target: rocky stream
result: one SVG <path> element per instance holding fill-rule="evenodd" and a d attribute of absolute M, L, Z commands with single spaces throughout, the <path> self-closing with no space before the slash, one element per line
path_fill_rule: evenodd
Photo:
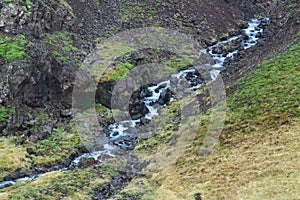
<path fill-rule="evenodd" d="M 116 157 L 118 156 L 117 152 L 121 149 L 130 152 L 134 149 L 139 140 L 137 134 L 139 130 L 139 126 L 147 126 L 147 122 L 151 121 L 155 116 L 159 115 L 161 109 L 162 109 L 174 101 L 175 95 L 172 91 L 176 88 L 184 86 L 183 92 L 190 92 L 201 88 L 205 82 L 195 67 L 190 67 L 170 76 L 169 80 L 149 85 L 140 89 L 138 100 L 146 107 L 146 112 L 137 114 L 132 116 L 132 120 L 118 121 L 106 127 L 105 133 L 111 143 L 109 144 L 105 144 L 102 151 L 91 152 L 81 155 L 73 160 L 70 165 L 60 169 L 60 171 L 64 171 L 71 170 L 77 167 L 82 158 L 94 158 L 95 161 L 101 162 L 108 157 Z M 252 47 L 258 42 L 260 38 L 264 37 L 263 31 L 268 23 L 268 18 L 264 18 L 262 19 L 251 19 L 243 25 L 240 35 L 238 35 L 225 39 L 214 44 L 206 49 L 200 50 L 199 53 L 204 52 L 210 54 L 215 63 L 215 64 L 211 66 L 210 73 L 213 82 L 222 71 L 233 63 L 235 58 L 239 53 L 239 51 Z M 36 174 L 31 176 L 8 181 L 0 182 L 0 189 L 6 187 L 12 186 L 17 182 L 22 180 L 33 181 L 43 174 Z M 126 181 L 126 178 L 119 179 L 118 177 L 112 180 L 121 186 Z M 139 168 L 131 172 L 133 174 L 138 173 Z M 106 193 L 110 190 L 103 188 L 103 192 Z M 103 195 L 99 194 L 98 199 L 103 199 Z"/>

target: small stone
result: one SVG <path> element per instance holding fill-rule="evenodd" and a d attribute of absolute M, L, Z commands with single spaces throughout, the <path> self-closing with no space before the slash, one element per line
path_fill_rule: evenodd
<path fill-rule="evenodd" d="M 202 200 L 201 195 L 202 194 L 198 193 L 194 195 L 195 200 Z"/>
<path fill-rule="evenodd" d="M 0 27 L 5 27 L 5 23 L 3 19 L 0 19 Z"/>
<path fill-rule="evenodd" d="M 62 116 L 60 117 L 71 117 L 72 115 L 73 114 L 71 109 L 65 109 L 67 110 L 62 110 L 60 115 Z"/>
<path fill-rule="evenodd" d="M 36 135 L 32 135 L 29 137 L 29 141 L 34 143 L 38 141 L 38 137 Z"/>
<path fill-rule="evenodd" d="M 246 21 L 246 23 L 244 23 L 241 25 L 241 29 L 246 29 L 250 26 L 249 25 Z"/>

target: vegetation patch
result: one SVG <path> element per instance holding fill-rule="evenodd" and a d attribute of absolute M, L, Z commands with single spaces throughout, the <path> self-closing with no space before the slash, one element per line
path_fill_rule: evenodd
<path fill-rule="evenodd" d="M 148 20 L 152 20 L 154 15 L 158 12 L 157 11 L 155 8 L 147 9 L 147 5 L 143 3 L 139 2 L 134 2 L 132 3 L 122 3 L 120 7 L 121 12 L 118 15 L 119 18 L 117 20 L 118 23 L 123 23 L 128 22 L 134 20 L 143 20 L 147 19 Z"/>
<path fill-rule="evenodd" d="M 193 62 L 190 60 L 186 58 L 176 57 L 178 56 L 173 56 L 169 59 L 165 59 L 163 60 L 163 64 L 164 64 L 174 69 L 179 70 L 184 69 L 188 67 L 193 66 Z"/>
<path fill-rule="evenodd" d="M 47 45 L 52 51 L 52 55 L 55 57 L 57 57 L 63 62 L 71 62 L 71 60 L 79 60 L 79 57 L 71 57 L 71 54 L 79 50 L 78 49 L 78 48 L 73 45 L 73 40 L 71 39 L 72 35 L 72 34 L 66 31 L 60 31 L 53 34 L 46 34 L 45 38 L 43 41 L 43 43 Z"/>
<path fill-rule="evenodd" d="M 140 199 L 144 198 L 142 197 L 146 195 L 148 200 L 152 199 L 154 200 L 154 199 L 153 195 L 152 197 L 150 196 L 153 190 L 153 186 L 149 183 L 148 178 L 150 177 L 137 177 L 132 180 L 129 183 L 125 188 L 112 198 L 110 199 L 115 200 L 125 200 Z"/>
<path fill-rule="evenodd" d="M 242 78 L 240 82 L 240 90 L 238 91 L 229 99 L 228 104 L 234 113 L 235 119 L 239 124 L 245 124 L 250 120 L 254 120 L 258 125 L 262 125 L 267 128 L 276 127 L 288 121 L 289 118 L 300 117 L 300 104 L 299 100 L 300 92 L 300 77 L 298 72 L 300 71 L 300 43 L 291 47 L 288 52 L 282 54 L 271 60 L 265 62 L 257 68 L 250 77 Z M 236 124 L 236 127 L 241 127 Z"/>
<path fill-rule="evenodd" d="M 213 151 L 203 154 L 202 143 L 209 124 L 208 115 L 202 116 L 195 136 L 180 158 L 175 161 L 169 160 L 166 166 L 162 163 L 169 157 L 161 157 L 164 159 L 155 159 L 155 163 L 146 167 L 152 177 L 150 181 L 154 188 L 153 193 L 144 195 L 141 199 L 146 199 L 153 196 L 157 199 L 193 199 L 195 194 L 201 193 L 202 199 L 296 199 L 300 196 L 299 189 L 299 163 L 300 141 L 299 137 L 300 129 L 299 125 L 300 119 L 299 113 L 300 105 L 299 99 L 300 93 L 299 57 L 300 49 L 300 44 L 298 43 L 285 52 L 273 59 L 267 61 L 260 65 L 251 75 L 240 80 L 240 88 L 228 100 L 230 109 L 227 113 L 224 129 L 220 138 Z M 155 155 L 162 155 L 166 149 L 159 148 Z M 175 148 L 170 147 L 177 155 L 180 150 L 179 146 Z M 181 129 L 180 134 L 185 135 L 186 129 Z M 158 168 L 153 165 L 161 165 L 165 167 Z"/>
<path fill-rule="evenodd" d="M 180 104 L 177 102 L 175 102 L 165 108 L 160 115 L 155 119 L 154 120 L 154 124 L 155 130 L 153 130 L 153 134 L 150 138 L 143 141 L 139 142 L 135 149 L 136 152 L 155 152 L 159 146 L 168 144 L 172 138 L 173 138 L 178 134 L 178 127 L 180 123 Z"/>
<path fill-rule="evenodd" d="M 7 122 L 9 118 L 9 115 L 6 108 L 1 106 L 0 109 L 0 122 Z"/>
<path fill-rule="evenodd" d="M 76 169 L 72 171 L 63 172 L 57 171 L 46 173 L 40 177 L 33 181 L 20 181 L 11 187 L 0 190 L 0 197 L 5 197 L 8 199 L 45 199 L 49 200 L 60 199 L 92 199 L 93 195 L 105 184 L 109 183 L 111 179 L 111 174 L 107 170 L 103 170 L 101 166 L 95 166 L 90 168 L 82 169 Z"/>
<path fill-rule="evenodd" d="M 114 80 L 120 80 L 121 77 L 127 74 L 132 67 L 133 67 L 130 63 L 126 62 L 119 62 L 115 63 L 114 58 L 124 56 L 132 54 L 135 50 L 122 44 L 118 43 L 104 42 L 105 43 L 98 44 L 98 49 L 95 53 L 95 54 L 90 55 L 94 62 L 92 65 L 88 64 L 84 64 L 82 67 L 86 69 L 90 74 L 96 80 L 100 82 L 108 82 Z"/>
<path fill-rule="evenodd" d="M 12 138 L 0 137 L 0 180 L 3 180 L 5 176 L 9 175 L 9 174 L 22 169 L 23 168 L 28 168 L 29 166 L 29 162 L 28 154 L 25 147 L 20 146 L 16 146 L 14 143 Z"/>
<path fill-rule="evenodd" d="M 36 142 L 38 143 L 33 143 L 28 141 L 25 145 L 30 153 L 34 165 L 51 167 L 59 164 L 62 165 L 66 164 L 71 158 L 79 154 L 83 147 L 83 145 L 81 142 L 80 137 L 73 133 L 69 133 L 65 131 L 62 127 L 58 127 L 54 132 L 52 132 L 50 136 L 43 140 Z"/>
<path fill-rule="evenodd" d="M 0 36 L 0 57 L 2 57 L 6 60 L 8 61 L 12 61 L 18 59 L 22 59 L 25 57 L 26 53 L 24 48 L 25 46 L 28 42 L 25 37 L 24 35 L 16 35 L 18 36 L 10 37 L 6 37 Z"/>

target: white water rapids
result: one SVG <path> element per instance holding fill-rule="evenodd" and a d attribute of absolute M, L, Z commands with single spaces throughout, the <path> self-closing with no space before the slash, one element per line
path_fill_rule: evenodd
<path fill-rule="evenodd" d="M 147 89 L 147 94 L 149 95 L 142 94 L 144 97 L 142 101 L 150 112 L 143 117 L 148 120 L 151 120 L 159 114 L 159 110 L 166 106 L 167 103 L 171 103 L 174 99 L 171 97 L 167 98 L 167 102 L 159 102 L 162 96 L 167 96 L 167 90 L 172 90 L 173 87 L 180 87 L 184 81 L 185 85 L 185 91 L 188 92 L 202 87 L 204 83 L 199 78 L 200 75 L 195 68 L 192 67 L 181 71 L 176 74 L 171 75 L 170 80 L 164 81 L 160 83 L 151 85 Z M 68 168 L 62 168 L 61 171 L 66 171 L 72 166 L 77 166 L 81 158 L 86 158 L 91 157 L 101 162 L 104 155 L 115 157 L 114 153 L 118 148 L 129 149 L 133 149 L 135 145 L 136 135 L 130 130 L 136 130 L 135 126 L 141 122 L 140 118 L 137 120 L 123 121 L 112 124 L 107 127 L 108 131 L 107 135 L 112 143 L 104 145 L 103 150 L 84 154 L 74 159 Z M 242 29 L 244 36 L 240 35 L 231 37 L 225 41 L 221 41 L 199 52 L 208 52 L 212 57 L 215 62 L 215 64 L 211 66 L 211 70 L 210 72 L 212 80 L 214 81 L 224 67 L 224 62 L 228 59 L 233 59 L 236 54 L 238 53 L 239 49 L 233 49 L 225 54 L 223 52 L 219 53 L 213 51 L 221 45 L 225 45 L 240 40 L 240 47 L 246 49 L 252 47 L 257 43 L 263 32 L 263 28 L 259 26 L 263 20 L 268 20 L 267 18 L 265 19 L 249 19 L 247 27 L 248 28 Z M 8 181 L 0 182 L 0 189 L 6 187 L 10 186 L 21 180 L 26 180 L 30 181 L 38 178 L 41 174 L 31 176 Z"/>

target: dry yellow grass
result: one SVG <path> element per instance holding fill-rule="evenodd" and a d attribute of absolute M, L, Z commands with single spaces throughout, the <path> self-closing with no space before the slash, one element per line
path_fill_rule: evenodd
<path fill-rule="evenodd" d="M 246 137 L 235 139 L 239 141 L 235 147 L 225 149 L 221 149 L 215 154 L 209 156 L 201 160 L 197 155 L 186 155 L 188 159 L 185 162 L 185 166 L 181 167 L 177 165 L 173 165 L 153 175 L 153 181 L 157 182 L 160 186 L 156 191 L 156 199 L 160 199 L 164 200 L 171 199 L 193 199 L 193 195 L 200 192 L 204 199 L 300 199 L 300 128 L 299 124 L 300 120 L 296 120 L 290 125 L 285 125 L 276 131 L 263 131 L 250 134 Z"/>
<path fill-rule="evenodd" d="M 28 154 L 25 148 L 21 147 L 22 146 L 17 146 L 13 143 L 11 139 L 8 139 L 4 137 L 1 137 L 0 140 L 0 179 L 1 179 L 6 175 L 14 171 L 14 170 L 23 168 L 27 166 L 28 164 L 26 161 L 26 157 Z"/>

